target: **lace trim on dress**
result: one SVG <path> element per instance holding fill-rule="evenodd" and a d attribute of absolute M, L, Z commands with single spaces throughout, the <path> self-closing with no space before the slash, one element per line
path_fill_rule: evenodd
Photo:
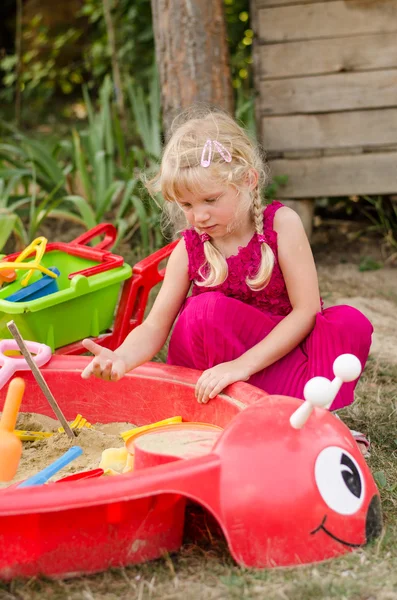
<path fill-rule="evenodd" d="M 246 281 L 247 276 L 252 277 L 256 274 L 261 260 L 261 246 L 255 233 L 251 239 L 245 247 L 239 247 L 237 254 L 231 256 L 226 259 L 229 267 L 229 273 L 225 282 L 219 286 L 209 287 L 200 287 L 193 284 L 192 295 L 213 291 L 217 291 L 248 303 L 264 311 L 279 315 L 286 315 L 292 310 L 285 284 L 278 262 L 277 243 L 277 234 L 273 228 L 274 215 L 279 208 L 283 206 L 281 202 L 273 202 L 264 209 L 264 233 L 266 241 L 274 253 L 275 263 L 270 281 L 264 290 L 253 291 L 247 286 Z M 199 278 L 199 269 L 206 261 L 202 242 L 195 229 L 188 229 L 183 232 L 189 259 L 189 279 L 193 281 Z"/>

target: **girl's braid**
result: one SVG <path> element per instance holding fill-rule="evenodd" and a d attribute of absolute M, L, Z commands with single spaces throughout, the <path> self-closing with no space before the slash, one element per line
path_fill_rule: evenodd
<path fill-rule="evenodd" d="M 252 205 L 254 220 L 255 230 L 258 235 L 263 234 L 263 211 L 261 199 L 261 195 L 259 186 L 258 185 L 253 194 L 253 201 Z"/>

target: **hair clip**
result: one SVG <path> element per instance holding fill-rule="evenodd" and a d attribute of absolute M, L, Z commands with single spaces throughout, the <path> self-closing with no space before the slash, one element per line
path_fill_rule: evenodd
<path fill-rule="evenodd" d="M 263 234 L 257 234 L 257 238 L 259 243 L 266 243 L 266 236 Z"/>
<path fill-rule="evenodd" d="M 221 156 L 225 161 L 225 162 L 229 163 L 232 161 L 232 157 L 230 152 L 219 142 L 215 139 L 213 142 L 215 148 Z"/>
<path fill-rule="evenodd" d="M 205 233 L 199 234 L 199 236 L 202 243 L 203 243 L 210 240 L 210 237 L 208 233 L 207 232 L 203 232 Z"/>
<path fill-rule="evenodd" d="M 202 167 L 206 168 L 210 166 L 212 158 L 213 151 L 213 147 L 218 152 L 225 162 L 230 163 L 232 159 L 231 153 L 219 142 L 216 140 L 207 139 L 203 147 L 200 163 Z"/>
<path fill-rule="evenodd" d="M 202 167 L 206 168 L 210 165 L 212 156 L 212 143 L 210 139 L 207 139 L 203 147 L 200 163 Z M 206 156 L 206 151 L 207 153 L 207 159 Z"/>

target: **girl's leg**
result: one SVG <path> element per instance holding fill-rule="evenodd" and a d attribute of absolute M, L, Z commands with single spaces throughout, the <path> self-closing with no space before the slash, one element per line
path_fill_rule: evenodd
<path fill-rule="evenodd" d="M 354 354 L 360 360 L 363 370 L 369 353 L 373 328 L 369 320 L 359 310 L 347 305 L 340 305 L 328 308 L 317 315 L 314 329 L 302 344 L 303 349 L 308 357 L 308 379 L 317 376 L 324 376 L 331 380 L 335 377 L 332 369 L 334 360 L 340 355 L 347 353 Z M 344 407 L 352 403 L 354 399 L 354 390 L 358 380 L 350 383 L 344 383 L 331 406 L 331 410 L 336 410 Z"/>
<path fill-rule="evenodd" d="M 363 369 L 367 360 L 370 347 L 373 328 L 370 322 L 361 312 L 350 306 L 341 305 L 325 309 L 322 313 L 317 313 L 315 326 L 312 331 L 302 343 L 288 354 L 272 365 L 252 377 L 250 382 L 267 391 L 271 394 L 282 394 L 304 399 L 303 390 L 307 381 L 316 376 L 322 376 L 332 380 L 334 376 L 332 367 L 336 358 L 342 354 L 349 353 L 353 354 L 359 358 Z M 332 405 L 331 410 L 337 410 L 352 403 L 354 399 L 354 389 L 358 380 L 350 383 L 343 384 Z"/>
<path fill-rule="evenodd" d="M 239 300 L 224 295 L 218 292 L 206 292 L 188 299 L 176 323 L 170 341 L 167 363 L 203 370 L 221 363 L 233 360 L 263 339 L 274 327 L 281 317 L 270 317 L 253 307 Z"/>

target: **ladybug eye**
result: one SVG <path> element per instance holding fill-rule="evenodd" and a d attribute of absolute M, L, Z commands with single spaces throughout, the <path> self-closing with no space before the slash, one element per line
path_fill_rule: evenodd
<path fill-rule="evenodd" d="M 347 451 L 335 446 L 331 446 L 321 451 L 316 460 L 315 467 L 315 478 L 317 486 L 322 497 L 328 507 L 340 514 L 349 515 L 358 511 L 363 502 L 365 493 L 364 484 L 364 478 L 358 464 L 355 460 Z"/>

